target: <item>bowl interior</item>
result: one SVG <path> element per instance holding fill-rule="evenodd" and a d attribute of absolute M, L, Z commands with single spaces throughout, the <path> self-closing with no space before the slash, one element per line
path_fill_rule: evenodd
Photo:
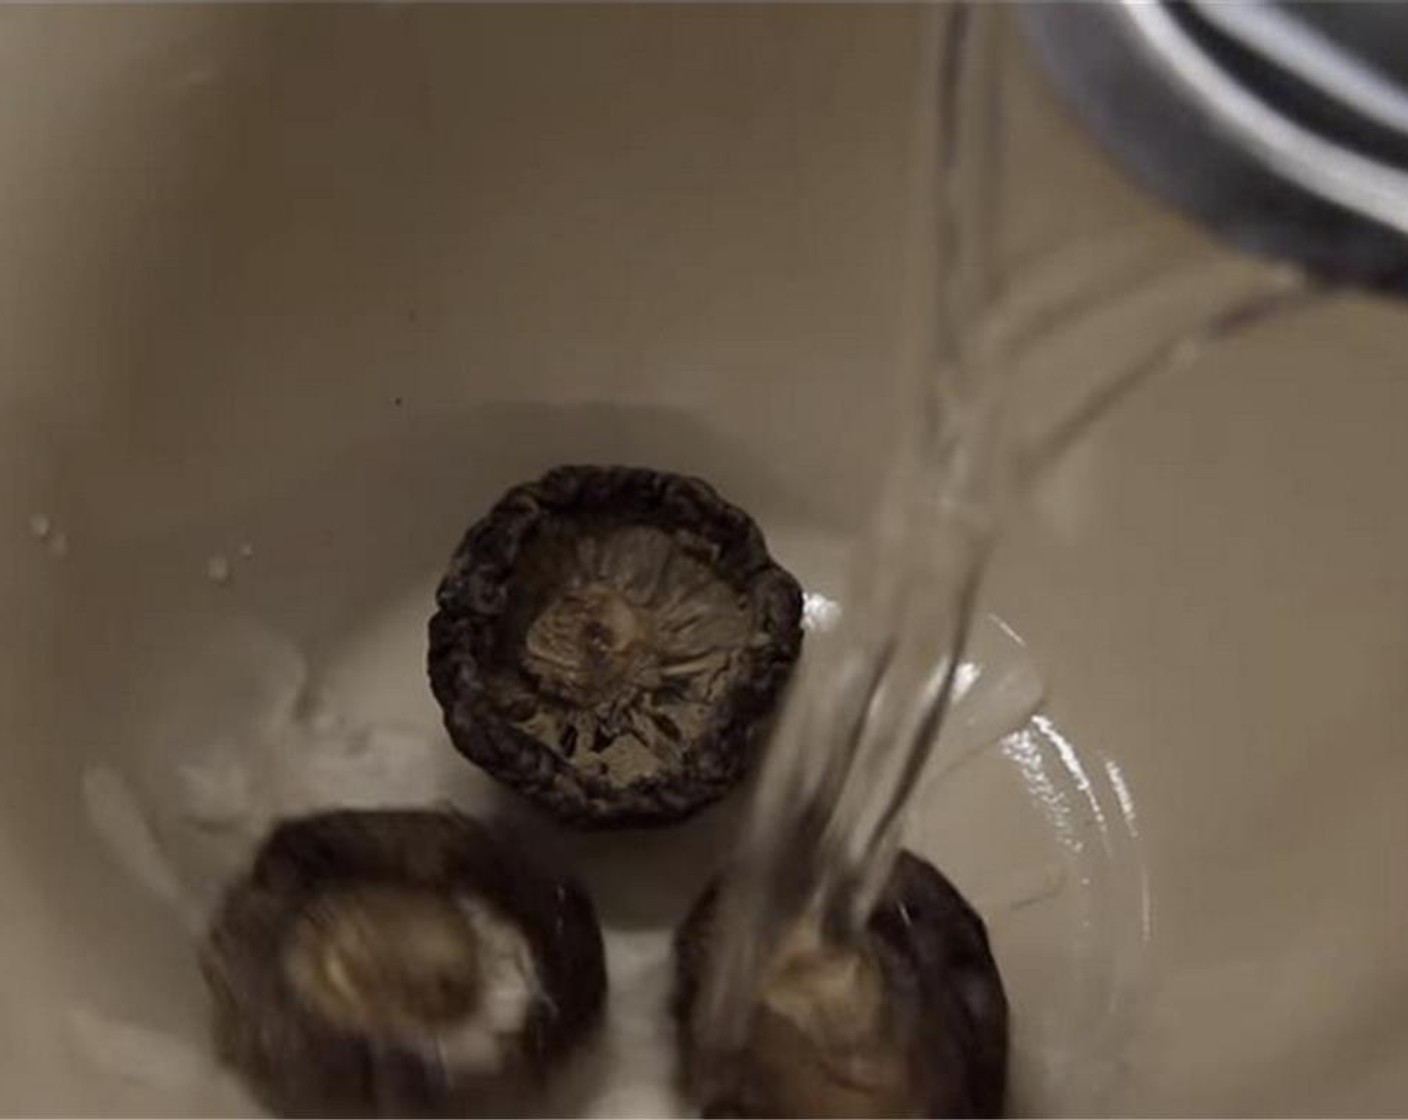
<path fill-rule="evenodd" d="M 213 899 L 275 816 L 327 804 L 448 803 L 504 816 L 589 883 L 609 933 L 614 1012 L 595 1065 L 563 1080 L 561 1106 L 601 1115 L 656 1114 L 673 1106 L 660 1004 L 668 982 L 667 932 L 727 846 L 739 797 L 668 833 L 585 837 L 544 824 L 451 751 L 423 675 L 433 585 L 460 534 L 505 488 L 562 462 L 623 462 L 701 475 L 753 515 L 812 596 L 814 625 L 844 600 L 845 557 L 875 490 L 893 428 L 913 274 L 913 121 L 922 97 L 916 9 L 427 8 L 17 9 L 2 15 L 0 273 L 0 644 L 0 875 L 7 984 L 0 1014 L 0 1112 L 45 1114 L 248 1113 L 251 1104 L 210 1062 L 194 945 Z M 1029 1112 L 1388 1110 L 1404 1096 L 1401 937 L 1408 915 L 1390 857 L 1408 837 L 1397 803 L 1408 765 L 1384 731 L 1398 724 L 1408 528 L 1395 497 L 1408 452 L 1391 428 L 1408 403 L 1396 361 L 1403 321 L 1392 309 L 1346 299 L 1247 337 L 1143 392 L 1069 455 L 1018 514 L 991 573 L 967 686 L 912 821 L 910 842 L 946 869 L 987 916 L 1016 1010 L 1014 1105 Z M 1111 175 L 1089 194 L 1022 189 L 1003 252 L 1038 252 L 1051 228 L 1144 214 Z M 1060 169 L 1091 158 L 1029 77 L 1012 124 Z"/>

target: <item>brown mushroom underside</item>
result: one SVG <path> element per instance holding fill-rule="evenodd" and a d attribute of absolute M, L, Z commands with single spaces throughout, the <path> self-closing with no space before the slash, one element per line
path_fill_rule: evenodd
<path fill-rule="evenodd" d="M 713 935 L 716 890 L 712 887 L 693 908 L 676 935 L 676 976 L 673 1008 L 686 1091 L 699 1100 L 705 1116 L 856 1116 L 994 1117 L 1002 1114 L 1007 1070 L 1008 1016 L 1006 997 L 982 920 L 951 883 L 929 863 L 907 852 L 901 854 L 861 947 L 836 948 L 812 946 L 773 964 L 755 1009 L 745 1050 L 723 1070 L 707 1062 L 694 1043 L 692 1017 Z"/>
<path fill-rule="evenodd" d="M 273 1113 L 291 1116 L 447 1115 L 496 1111 L 520 1097 L 572 1048 L 600 1018 L 606 985 L 602 938 L 591 903 L 576 886 L 542 871 L 516 847 L 467 817 L 427 811 L 346 811 L 294 819 L 278 826 L 260 849 L 250 873 L 228 892 L 203 947 L 201 965 L 212 995 L 216 1051 Z M 463 1066 L 432 1043 L 436 1035 L 475 1012 L 484 978 L 475 937 L 465 924 L 471 911 L 490 916 L 527 945 L 534 993 L 498 1067 Z"/>
<path fill-rule="evenodd" d="M 589 826 L 657 824 L 678 820 L 724 794 L 739 780 L 801 647 L 801 591 L 794 578 L 773 562 L 753 520 L 699 480 L 630 467 L 564 467 L 512 490 L 465 535 L 437 592 L 438 609 L 430 624 L 429 676 L 456 748 L 488 772 L 565 820 Z"/>

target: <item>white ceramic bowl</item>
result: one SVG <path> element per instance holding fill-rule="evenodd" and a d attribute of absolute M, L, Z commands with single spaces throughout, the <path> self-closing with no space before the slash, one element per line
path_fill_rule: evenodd
<path fill-rule="evenodd" d="M 846 544 L 864 519 L 893 426 L 907 299 L 920 14 L 905 8 L 333 8 L 54 8 L 0 10 L 0 705 L 0 1113 L 248 1112 L 243 1094 L 211 1069 L 193 942 L 208 905 L 269 816 L 327 802 L 481 800 L 484 782 L 448 748 L 423 676 L 423 628 L 435 579 L 458 535 L 504 487 L 566 460 L 625 461 L 702 474 L 751 511 L 810 589 L 837 598 Z M 1408 896 L 1399 864 L 1408 839 L 1408 757 L 1399 749 L 1408 594 L 1405 320 L 1399 309 L 1346 298 L 1262 328 L 1143 388 L 1068 455 L 1017 515 L 987 585 L 986 607 L 1027 641 L 1024 653 L 992 622 L 973 657 L 994 690 L 965 710 L 1019 727 L 1042 692 L 1040 719 L 996 745 L 951 750 L 914 817 L 913 841 L 952 873 L 986 913 L 1013 995 L 1018 1051 L 1014 1104 L 1036 1112 L 1388 1113 L 1408 1108 Z M 613 985 L 638 994 L 611 1028 L 609 1056 L 669 1052 L 649 1004 L 664 986 L 663 930 L 719 848 L 718 814 L 648 841 L 544 836 L 593 886 L 612 937 Z M 1144 223 L 1175 246 L 1209 249 L 1115 180 L 1029 74 L 1015 72 L 1009 130 L 1028 170 L 1008 181 L 1003 250 L 1012 261 Z M 583 1103 L 604 1116 L 663 1108 L 658 1083 L 612 1087 Z"/>

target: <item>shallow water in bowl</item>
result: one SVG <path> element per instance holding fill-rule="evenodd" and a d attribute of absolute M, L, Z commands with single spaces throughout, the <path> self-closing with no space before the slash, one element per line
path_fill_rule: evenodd
<path fill-rule="evenodd" d="M 578 834 L 545 821 L 460 758 L 450 746 L 424 677 L 425 628 L 437 573 L 428 573 L 383 598 L 314 658 L 269 620 L 237 608 L 222 626 L 183 636 L 179 657 L 160 674 L 141 674 L 125 736 L 135 749 L 88 765 L 80 778 L 90 827 L 133 881 L 168 904 L 195 937 L 224 885 L 243 868 L 264 830 L 279 816 L 339 805 L 440 804 L 499 819 L 555 865 L 572 870 L 590 889 L 605 928 L 611 991 L 606 1030 L 556 1086 L 554 1112 L 605 1116 L 682 1114 L 673 1086 L 672 1032 L 666 1018 L 672 928 L 727 854 L 746 799 L 741 792 L 676 829 L 620 834 Z M 1148 914 L 1134 800 L 1113 763 L 1092 746 L 1070 743 L 1041 711 L 1043 683 L 1019 638 L 1000 618 L 984 615 L 959 672 L 960 693 L 911 814 L 905 842 L 949 873 L 987 920 L 1014 1009 L 1013 1105 L 1019 1112 L 1076 1113 L 1094 1110 L 1119 1070 L 1120 1019 L 1136 997 Z M 102 1072 L 159 1086 L 176 1076 L 186 1089 L 207 1078 L 211 1094 L 230 1088 L 198 1045 L 78 1007 L 72 1021 L 76 1045 Z M 775 555 L 799 576 L 808 592 L 808 626 L 825 627 L 840 613 L 847 544 L 831 533 L 773 527 L 768 534 Z M 238 564 L 232 578 L 210 591 L 237 599 Z"/>

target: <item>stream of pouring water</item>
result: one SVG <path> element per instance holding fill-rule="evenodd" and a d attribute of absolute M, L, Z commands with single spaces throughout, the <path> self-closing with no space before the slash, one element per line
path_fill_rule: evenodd
<path fill-rule="evenodd" d="M 863 931 L 893 866 L 905 812 L 939 736 L 969 632 L 978 584 L 1007 501 L 1135 384 L 1160 371 L 1188 363 L 1213 343 L 1320 296 L 1321 290 L 1297 273 L 1263 274 L 1249 290 L 1200 272 L 1205 302 L 1194 299 L 1140 352 L 1122 357 L 1043 420 L 1039 433 L 1016 433 L 1006 401 L 1022 391 L 1022 356 L 1055 321 L 1078 316 L 1087 293 L 1076 293 L 1075 308 L 1041 308 L 1048 316 L 1013 317 L 989 297 L 989 247 L 997 88 L 993 17 L 979 6 L 953 6 L 931 14 L 929 58 L 936 91 L 939 166 L 919 183 L 937 203 L 938 289 L 916 335 L 924 347 L 877 517 L 855 554 L 840 625 L 827 635 L 814 634 L 768 754 L 735 860 L 720 889 L 713 949 L 692 1026 L 708 1077 L 725 1089 L 733 1056 L 743 1047 L 760 974 L 785 933 L 800 921 L 815 921 L 826 938 L 843 945 Z M 1143 289 L 1164 298 L 1157 277 Z"/>
<path fill-rule="evenodd" d="M 767 757 L 734 866 L 721 888 L 714 951 L 696 1012 L 695 1037 L 725 1080 L 729 1058 L 743 1043 L 759 971 L 787 928 L 811 913 L 828 936 L 844 942 L 862 929 L 894 861 L 902 816 L 947 706 L 969 626 L 978 579 L 994 533 L 1004 480 L 1000 370 L 978 351 L 972 329 L 983 293 L 987 87 L 991 69 L 991 29 L 974 9 L 955 7 L 930 12 L 926 72 L 936 80 L 939 168 L 921 158 L 916 213 L 931 214 L 936 200 L 935 240 L 946 264 L 933 305 L 918 312 L 919 375 L 873 525 L 853 561 L 841 625 L 811 644 Z M 933 145 L 935 122 L 928 118 L 920 150 Z"/>

